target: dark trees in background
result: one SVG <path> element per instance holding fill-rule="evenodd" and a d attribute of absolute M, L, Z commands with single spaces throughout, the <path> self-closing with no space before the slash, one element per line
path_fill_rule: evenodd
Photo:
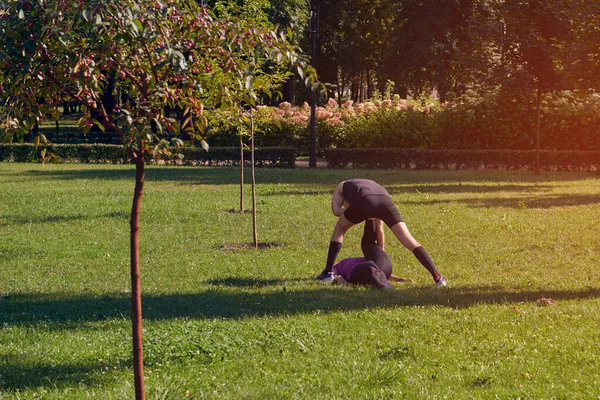
<path fill-rule="evenodd" d="M 443 102 L 448 92 L 461 92 L 470 85 L 501 85 L 511 90 L 522 89 L 532 93 L 536 87 L 513 83 L 533 76 L 544 90 L 556 87 L 574 89 L 598 89 L 600 54 L 600 7 L 596 1 L 574 0 L 556 0 L 551 2 L 538 0 L 431 0 L 352 1 L 326 0 L 320 3 L 320 32 L 317 64 L 320 81 L 333 84 L 328 95 L 363 100 L 369 97 L 375 87 L 381 91 L 388 79 L 395 82 L 397 91 L 402 95 L 409 94 L 416 96 L 436 90 Z M 551 64 L 560 74 L 560 86 L 552 75 Z M 342 87 L 349 90 L 342 94 Z"/>

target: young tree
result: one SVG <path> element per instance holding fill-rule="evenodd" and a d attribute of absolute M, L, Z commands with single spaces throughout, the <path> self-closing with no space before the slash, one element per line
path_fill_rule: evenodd
<path fill-rule="evenodd" d="M 94 125 L 119 134 L 136 169 L 135 183 L 130 222 L 130 252 L 132 291 L 132 327 L 136 399 L 145 398 L 143 371 L 139 250 L 140 215 L 145 175 L 145 164 L 149 157 L 172 156 L 173 150 L 201 139 L 205 123 L 203 107 L 236 102 L 231 99 L 237 87 L 245 88 L 253 75 L 242 77 L 252 66 L 268 62 L 272 71 L 287 70 L 290 58 L 296 60 L 295 51 L 283 35 L 279 35 L 266 23 L 260 7 L 256 7 L 253 15 L 222 14 L 216 17 L 196 2 L 183 0 L 91 0 L 87 1 L 51 0 L 30 1 L 0 0 L 0 31 L 4 42 L 0 49 L 0 81 L 7 98 L 2 124 L 7 130 L 7 139 L 23 139 L 28 131 L 50 115 L 57 119 L 63 101 L 76 101 L 86 106 L 86 117 L 79 122 L 87 130 Z M 109 110 L 102 101 L 105 89 L 113 80 L 127 95 L 120 104 Z M 168 107 L 181 109 L 186 118 L 182 121 L 172 118 L 164 111 Z M 185 141 L 178 137 L 183 131 L 188 135 Z"/>
<path fill-rule="evenodd" d="M 229 74 L 223 76 L 221 82 L 227 95 L 220 98 L 219 106 L 228 113 L 233 122 L 238 125 L 238 131 L 240 143 L 240 212 L 244 214 L 244 150 L 246 146 L 244 139 L 249 136 L 251 156 L 250 164 L 251 172 L 253 238 L 254 247 L 258 249 L 258 240 L 256 218 L 256 192 L 254 150 L 254 126 L 252 112 L 252 108 L 266 98 L 270 98 L 277 94 L 290 75 L 290 69 L 277 68 L 273 61 L 281 61 L 282 53 L 273 58 L 272 51 L 268 49 L 263 49 L 264 44 L 260 42 L 255 42 L 252 47 L 247 48 L 243 60 L 230 70 Z M 272 26 L 266 14 L 261 14 L 260 10 L 265 8 L 270 4 L 265 0 L 246 1 L 242 6 L 235 6 L 231 4 L 218 4 L 214 6 L 215 12 L 221 16 L 236 16 L 241 22 L 245 21 L 248 25 L 243 27 L 251 30 L 260 29 L 267 30 Z M 306 61 L 294 52 L 287 51 L 285 55 L 289 65 L 302 77 L 306 74 L 309 82 L 313 83 L 315 79 L 314 70 L 307 66 Z M 288 29 L 285 38 L 288 42 L 293 42 L 293 32 Z"/>

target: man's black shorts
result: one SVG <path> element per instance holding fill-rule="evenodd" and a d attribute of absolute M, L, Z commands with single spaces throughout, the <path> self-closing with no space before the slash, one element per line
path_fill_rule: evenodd
<path fill-rule="evenodd" d="M 402 217 L 393 202 L 391 197 L 383 195 L 368 195 L 356 198 L 355 198 L 353 203 L 344 211 L 344 215 L 347 220 L 355 224 L 357 224 L 369 218 L 374 218 L 381 219 L 390 228 L 394 225 L 403 221 Z"/>

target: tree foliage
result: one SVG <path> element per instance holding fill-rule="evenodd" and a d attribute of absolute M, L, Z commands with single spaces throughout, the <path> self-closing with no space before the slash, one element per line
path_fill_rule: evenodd
<path fill-rule="evenodd" d="M 52 114 L 56 119 L 58 108 L 64 99 L 77 101 L 86 106 L 88 112 L 81 124 L 89 128 L 94 125 L 119 133 L 132 149 L 151 146 L 154 153 L 166 152 L 170 143 L 165 141 L 184 131 L 198 140 L 204 129 L 203 108 L 238 103 L 241 97 L 250 98 L 276 90 L 287 73 L 287 64 L 300 61 L 285 35 L 274 32 L 262 11 L 263 2 L 251 1 L 240 8 L 221 3 L 218 18 L 193 2 L 177 1 L 117 1 L 99 0 L 76 2 L 58 0 L 34 2 L 4 1 L 2 5 L 2 32 L 5 42 L 0 55 L 3 89 L 10 94 L 7 104 L 6 124 L 19 138 L 37 122 Z M 112 109 L 106 109 L 101 99 L 110 80 L 116 80 L 123 100 Z M 168 111 L 176 108 L 183 110 L 184 120 L 173 119 Z"/>
<path fill-rule="evenodd" d="M 170 156 L 172 146 L 179 147 L 185 144 L 179 134 L 186 133 L 188 141 L 200 140 L 206 124 L 203 113 L 206 106 L 237 107 L 244 103 L 252 104 L 261 94 L 270 95 L 286 77 L 292 63 L 301 67 L 301 61 L 285 35 L 275 32 L 264 12 L 267 3 L 261 0 L 246 1 L 240 6 L 233 3 L 218 3 L 213 14 L 199 3 L 182 0 L 78 0 L 0 0 L 0 31 L 4 42 L 0 49 L 0 80 L 7 95 L 3 119 L 7 140 L 20 139 L 49 115 L 57 120 L 59 107 L 65 101 L 75 101 L 85 106 L 87 115 L 79 122 L 87 129 L 95 126 L 119 134 L 137 168 L 130 223 L 133 347 L 136 399 L 144 399 L 141 314 L 141 294 L 139 252 L 140 213 L 147 157 Z M 107 108 L 106 96 L 117 95 L 120 89 L 122 99 Z M 169 116 L 172 109 L 177 110 L 180 119 Z M 36 141 L 45 141 L 42 135 Z"/>
<path fill-rule="evenodd" d="M 394 81 L 402 96 L 408 91 L 414 96 L 436 89 L 443 101 L 447 92 L 463 93 L 471 84 L 501 85 L 512 90 L 531 91 L 539 84 L 546 90 L 553 88 L 586 89 L 597 88 L 600 82 L 599 65 L 600 14 L 597 3 L 581 0 L 560 0 L 549 2 L 534 0 L 396 0 L 379 2 L 324 0 L 321 4 L 321 19 L 320 52 L 317 64 L 321 79 L 335 84 L 355 80 L 362 71 L 369 70 L 380 88 L 388 80 Z M 352 100 L 359 100 L 353 92 Z"/>

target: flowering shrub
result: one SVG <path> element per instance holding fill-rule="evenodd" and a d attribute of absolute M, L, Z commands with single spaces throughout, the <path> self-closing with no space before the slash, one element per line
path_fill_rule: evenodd
<path fill-rule="evenodd" d="M 358 117 L 348 121 L 347 142 L 338 147 L 345 147 L 358 148 L 362 147 L 373 148 L 383 148 L 387 147 L 402 148 L 429 147 L 430 142 L 435 139 L 435 131 L 434 127 L 435 119 L 435 108 L 431 103 L 422 107 L 407 103 L 405 100 L 395 99 L 397 100 L 378 101 L 365 103 L 365 112 Z"/>
<path fill-rule="evenodd" d="M 439 105 L 408 102 L 396 96 L 386 100 L 376 100 L 358 104 L 348 101 L 340 105 L 331 98 L 325 106 L 316 108 L 318 149 L 319 153 L 328 148 L 412 148 L 435 149 L 487 149 L 530 150 L 534 148 L 534 134 L 536 114 L 535 95 L 528 95 L 514 91 L 504 91 L 499 88 L 476 88 L 468 90 L 450 103 Z M 579 150 L 583 151 L 600 150 L 600 95 L 582 95 L 567 91 L 544 94 L 541 110 L 540 148 L 550 150 Z M 267 136 L 279 138 L 285 142 L 275 142 L 279 145 L 295 145 L 301 152 L 308 148 L 308 129 L 310 109 L 306 103 L 301 107 L 295 107 L 283 102 L 279 107 L 265 107 L 260 110 L 260 125 Z"/>
<path fill-rule="evenodd" d="M 547 95 L 542 103 L 542 111 L 541 128 L 542 132 L 541 147 L 547 149 L 590 150 L 600 150 L 600 97 L 596 95 L 588 96 L 579 96 L 571 92 L 562 92 L 564 93 Z"/>
<path fill-rule="evenodd" d="M 350 100 L 340 105 L 333 99 L 329 99 L 325 107 L 316 107 L 315 113 L 317 125 L 317 152 L 322 155 L 324 149 L 335 147 L 375 147 L 387 145 L 397 147 L 418 146 L 427 141 L 433 122 L 433 104 L 420 107 L 396 97 L 388 100 L 359 103 L 355 104 Z M 302 152 L 306 152 L 308 148 L 310 119 L 310 106 L 306 103 L 298 107 L 284 101 L 277 107 L 258 106 L 255 115 L 256 130 L 255 135 L 257 146 L 295 146 Z M 211 146 L 235 146 L 239 141 L 239 128 L 236 124 L 228 123 L 228 117 L 221 111 L 210 112 L 207 140 Z"/>
<path fill-rule="evenodd" d="M 503 91 L 499 89 L 479 89 L 475 88 L 467 91 L 438 113 L 436 118 L 437 140 L 433 147 L 443 149 L 504 149 L 527 150 L 534 148 L 534 134 L 536 114 L 535 95 L 527 96 L 514 92 Z M 541 105 L 540 148 L 551 150 L 600 150 L 600 133 L 598 126 L 600 119 L 600 98 L 596 95 L 579 95 L 569 91 L 563 91 L 545 94 Z"/>
<path fill-rule="evenodd" d="M 317 131 L 317 151 L 321 156 L 327 148 L 385 148 L 530 150 L 534 148 L 535 108 L 535 96 L 521 95 L 517 92 L 504 92 L 499 89 L 472 88 L 456 98 L 451 103 L 438 105 L 432 103 L 426 104 L 403 100 L 396 96 L 386 100 L 375 100 L 363 103 L 346 102 L 339 104 L 330 98 L 324 107 L 316 107 Z M 600 150 L 600 97 L 594 95 L 586 96 L 565 91 L 544 95 L 541 109 L 541 148 L 549 150 Z M 254 115 L 256 147 L 296 147 L 300 155 L 307 155 L 309 145 L 310 106 L 306 103 L 298 107 L 285 102 L 276 107 L 257 106 Z M 228 147 L 239 147 L 239 134 L 248 134 L 248 128 L 240 125 L 239 119 L 232 115 L 232 111 L 213 110 L 204 112 L 209 123 L 205 138 L 211 146 Z"/>

